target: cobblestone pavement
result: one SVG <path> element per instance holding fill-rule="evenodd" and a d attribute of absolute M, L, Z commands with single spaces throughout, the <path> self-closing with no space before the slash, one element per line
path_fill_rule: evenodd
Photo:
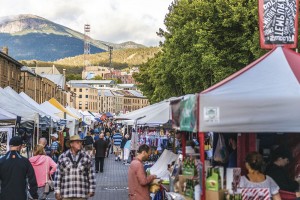
<path fill-rule="evenodd" d="M 104 172 L 102 173 L 96 173 L 96 177 L 97 183 L 95 195 L 94 197 L 89 199 L 90 200 L 124 200 L 128 199 L 127 176 L 128 166 L 122 164 L 122 161 L 114 161 L 114 155 L 110 154 L 108 158 L 105 158 L 104 165 Z M 47 196 L 49 197 L 46 199 L 51 200 L 55 199 L 53 193 Z"/>

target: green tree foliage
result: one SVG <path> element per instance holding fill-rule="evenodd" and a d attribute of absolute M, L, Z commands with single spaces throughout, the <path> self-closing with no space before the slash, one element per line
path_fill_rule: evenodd
<path fill-rule="evenodd" d="M 97 75 L 92 79 L 95 80 L 103 80 L 102 76 L 98 75 Z"/>
<path fill-rule="evenodd" d="M 140 83 L 139 87 L 151 102 L 157 102 L 169 97 L 201 92 L 216 83 L 222 80 L 253 61 L 267 52 L 259 47 L 258 6 L 257 0 L 176 0 L 169 6 L 169 12 L 165 18 L 166 30 L 159 29 L 158 35 L 165 38 L 164 43 L 161 43 L 162 51 L 140 67 L 140 74 L 135 74 L 134 78 Z"/>
<path fill-rule="evenodd" d="M 119 78 L 112 78 L 112 80 L 114 80 L 116 84 L 122 84 L 122 80 Z"/>
<path fill-rule="evenodd" d="M 75 80 L 82 80 L 81 73 L 79 74 L 66 74 L 66 81 Z"/>

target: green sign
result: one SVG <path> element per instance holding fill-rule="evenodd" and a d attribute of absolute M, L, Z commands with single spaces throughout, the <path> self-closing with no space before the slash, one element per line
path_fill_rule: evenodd
<path fill-rule="evenodd" d="M 180 118 L 180 130 L 183 131 L 193 132 L 197 132 L 197 97 L 198 96 L 195 95 L 191 96 L 187 99 L 180 102 L 181 113 Z"/>

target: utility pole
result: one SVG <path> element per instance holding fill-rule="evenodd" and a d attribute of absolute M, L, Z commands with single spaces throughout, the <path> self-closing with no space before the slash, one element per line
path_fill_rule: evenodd
<path fill-rule="evenodd" d="M 112 75 L 112 58 L 113 50 L 113 46 L 107 45 L 109 44 L 101 43 L 105 46 L 106 46 L 109 52 L 109 67 L 111 78 L 113 78 Z"/>

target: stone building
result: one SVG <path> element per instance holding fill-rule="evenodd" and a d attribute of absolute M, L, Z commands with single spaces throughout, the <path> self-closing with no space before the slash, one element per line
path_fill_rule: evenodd
<path fill-rule="evenodd" d="M 98 101 L 98 90 L 95 88 L 85 84 L 68 84 L 69 88 L 69 89 L 72 93 L 76 95 L 75 106 L 74 108 L 84 111 L 99 112 Z"/>
<path fill-rule="evenodd" d="M 22 64 L 9 56 L 8 55 L 8 48 L 6 47 L 4 47 L 0 53 L 0 87 L 4 88 L 8 86 L 9 86 L 17 92 L 21 91 L 20 90 L 20 80 L 21 70 Z"/>

